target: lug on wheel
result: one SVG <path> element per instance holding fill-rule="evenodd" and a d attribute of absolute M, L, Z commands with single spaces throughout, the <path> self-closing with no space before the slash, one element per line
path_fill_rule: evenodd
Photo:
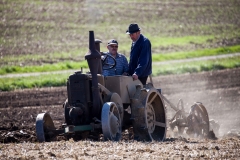
<path fill-rule="evenodd" d="M 121 117 L 119 113 L 118 109 L 115 103 L 113 102 L 108 102 L 103 105 L 101 116 L 102 130 L 104 137 L 105 140 L 109 140 L 118 141 L 121 139 L 121 131 L 122 133 L 121 127 L 122 129 L 121 121 Z"/>
<path fill-rule="evenodd" d="M 132 111 L 132 115 L 131 119 L 133 120 L 133 128 L 135 141 L 136 140 L 151 141 L 155 140 L 156 141 L 162 141 L 165 139 L 166 131 L 166 121 L 164 104 L 158 91 L 154 88 L 141 90 L 141 86 L 137 86 L 137 89 L 135 94 L 131 101 Z"/>
<path fill-rule="evenodd" d="M 204 137 L 208 136 L 209 130 L 209 119 L 208 114 L 205 107 L 202 104 L 202 103 L 197 102 L 191 107 L 189 115 L 187 119 L 188 119 L 188 127 L 187 134 L 194 137 Z"/>
<path fill-rule="evenodd" d="M 51 117 L 49 114 L 50 113 L 41 113 L 40 115 L 39 113 L 36 119 L 36 135 L 39 142 L 42 142 L 47 141 L 54 137 L 55 137 L 54 131 L 55 129 L 55 127 Z"/>

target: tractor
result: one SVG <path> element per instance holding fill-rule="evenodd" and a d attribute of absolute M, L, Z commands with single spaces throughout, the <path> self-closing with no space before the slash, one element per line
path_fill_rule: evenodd
<path fill-rule="evenodd" d="M 79 136 L 83 133 L 89 133 L 102 134 L 104 139 L 104 140 L 119 141 L 122 137 L 122 130 L 132 127 L 134 138 L 135 140 L 144 141 L 164 141 L 166 137 L 167 128 L 170 127 L 170 129 L 178 128 L 178 133 L 183 133 L 185 129 L 188 135 L 207 136 L 209 129 L 209 121 L 208 114 L 202 103 L 198 102 L 194 104 L 191 108 L 189 115 L 184 111 L 183 103 L 181 99 L 176 107 L 161 94 L 161 89 L 156 89 L 153 85 L 153 83 L 148 83 L 144 85 L 138 80 L 133 80 L 131 76 L 102 76 L 102 70 L 112 68 L 116 65 L 116 61 L 108 54 L 100 52 L 100 40 L 94 39 L 94 32 L 89 30 L 89 50 L 85 57 L 89 65 L 90 72 L 84 73 L 81 71 L 77 71 L 71 75 L 69 77 L 67 81 L 67 98 L 63 105 L 63 109 L 65 121 L 60 128 L 56 128 L 50 115 L 48 112 L 38 114 L 36 120 L 36 134 L 39 142 L 49 141 L 53 137 L 59 135 L 72 135 Z M 167 119 L 165 102 L 166 103 L 177 112 L 172 119 Z M 105 61 L 108 56 L 114 60 L 115 64 L 109 64 Z"/>

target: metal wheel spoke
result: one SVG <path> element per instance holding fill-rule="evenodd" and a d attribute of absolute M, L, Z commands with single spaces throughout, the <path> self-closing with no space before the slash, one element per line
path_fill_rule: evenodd
<path fill-rule="evenodd" d="M 158 95 L 155 93 L 153 97 L 148 101 L 148 104 L 151 104 L 156 97 Z"/>
<path fill-rule="evenodd" d="M 155 121 L 154 124 L 157 126 L 166 128 L 164 127 L 166 127 L 166 123 L 159 122 Z"/>
<path fill-rule="evenodd" d="M 110 118 L 112 116 L 114 116 L 113 112 L 111 110 L 109 113 Z"/>

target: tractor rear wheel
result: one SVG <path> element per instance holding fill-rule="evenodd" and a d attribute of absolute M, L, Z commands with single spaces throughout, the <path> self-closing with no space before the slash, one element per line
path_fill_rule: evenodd
<path fill-rule="evenodd" d="M 134 96 L 131 100 L 132 116 L 131 118 L 133 122 L 134 139 L 136 140 L 149 141 L 162 141 L 165 139 L 167 126 L 166 125 L 166 115 L 163 101 L 160 94 L 156 89 L 152 87 L 150 88 L 144 88 L 143 90 L 139 84 L 136 89 L 136 92 Z"/>

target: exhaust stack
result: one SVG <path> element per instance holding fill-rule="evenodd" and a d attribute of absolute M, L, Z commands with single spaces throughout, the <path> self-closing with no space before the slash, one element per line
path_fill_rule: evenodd
<path fill-rule="evenodd" d="M 100 53 L 96 50 L 95 45 L 94 33 L 93 31 L 89 31 L 89 52 L 85 55 L 85 59 L 87 60 L 90 70 L 92 77 L 92 91 L 93 103 L 92 112 L 92 116 L 95 117 L 99 118 L 100 116 L 101 110 L 100 101 L 98 85 L 98 81 L 97 74 L 99 71 L 100 61 L 101 57 Z"/>

